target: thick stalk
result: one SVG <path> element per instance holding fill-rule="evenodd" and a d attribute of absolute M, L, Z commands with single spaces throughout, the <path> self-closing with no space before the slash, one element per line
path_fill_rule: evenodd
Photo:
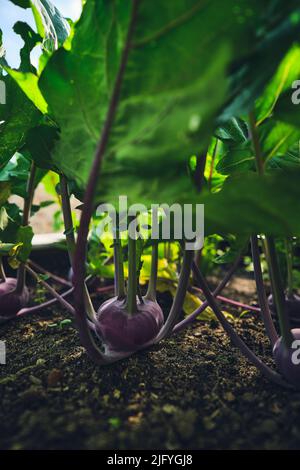
<path fill-rule="evenodd" d="M 258 242 L 257 236 L 253 235 L 251 238 L 252 258 L 253 260 L 254 272 L 256 284 L 259 303 L 261 309 L 261 313 L 264 323 L 266 331 L 273 347 L 278 339 L 278 337 L 270 311 L 265 289 L 264 286 L 263 277 L 261 267 Z"/>
<path fill-rule="evenodd" d="M 36 167 L 34 162 L 32 162 L 31 165 L 29 176 L 27 181 L 26 196 L 24 200 L 23 215 L 22 223 L 23 227 L 28 226 L 31 210 L 34 192 L 34 187 L 36 171 Z M 17 281 L 16 292 L 20 294 L 22 293 L 25 285 L 26 273 L 24 263 L 21 263 L 18 269 L 17 277 Z"/>
<path fill-rule="evenodd" d="M 0 282 L 5 282 L 6 280 L 6 276 L 3 265 L 2 257 L 0 257 Z"/>
<path fill-rule="evenodd" d="M 115 231 L 114 248 L 114 255 L 115 277 L 115 294 L 119 300 L 124 299 L 125 295 L 125 286 L 124 273 L 123 258 L 122 247 L 119 230 L 119 216 L 117 216 Z"/>
<path fill-rule="evenodd" d="M 74 230 L 70 201 L 70 197 L 67 179 L 61 173 L 60 178 L 60 182 L 61 198 L 66 240 L 69 258 L 71 266 L 73 267 L 73 262 L 76 245 Z M 83 293 L 86 312 L 91 321 L 95 321 L 96 315 L 89 293 L 85 281 L 84 283 L 84 289 Z"/>
<path fill-rule="evenodd" d="M 273 237 L 269 236 L 266 239 L 267 256 L 269 261 L 269 268 L 273 282 L 273 300 L 276 308 L 276 312 L 278 317 L 282 338 L 287 347 L 291 345 L 294 339 L 291 330 L 290 322 L 288 316 L 286 312 L 286 307 L 284 291 L 282 283 L 276 250 L 275 243 Z"/>
<path fill-rule="evenodd" d="M 226 332 L 235 346 L 239 348 L 240 350 L 250 362 L 254 365 L 270 380 L 280 385 L 290 388 L 293 388 L 288 384 L 284 380 L 278 373 L 274 371 L 261 361 L 253 352 L 244 342 L 235 331 L 222 312 L 219 307 L 205 280 L 197 266 L 194 264 L 193 268 L 199 284 L 210 306 Z"/>
<path fill-rule="evenodd" d="M 293 296 L 293 246 L 292 239 L 286 237 L 285 242 L 286 255 L 287 271 L 287 294 L 288 298 L 292 298 Z"/>
<path fill-rule="evenodd" d="M 163 339 L 171 333 L 175 325 L 182 310 L 185 298 L 189 280 L 194 254 L 194 250 L 185 250 L 184 253 L 182 265 L 177 288 L 176 292 L 170 312 L 166 321 L 156 338 L 155 337 L 154 343 L 156 343 Z"/>
<path fill-rule="evenodd" d="M 137 258 L 136 247 L 136 238 L 135 225 L 134 221 L 131 221 L 130 226 L 128 232 L 128 275 L 127 298 L 126 307 L 129 315 L 134 315 L 137 311 L 137 263 L 136 256 Z"/>
<path fill-rule="evenodd" d="M 151 266 L 151 270 L 149 282 L 147 292 L 145 296 L 146 301 L 147 300 L 156 301 L 156 291 L 157 281 L 158 259 L 158 243 L 155 242 L 152 246 Z"/>

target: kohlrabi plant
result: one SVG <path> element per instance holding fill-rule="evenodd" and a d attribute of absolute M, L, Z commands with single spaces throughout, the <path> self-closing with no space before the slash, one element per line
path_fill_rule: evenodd
<path fill-rule="evenodd" d="M 22 23 L 15 28 L 24 41 L 19 70 L 11 69 L 1 46 L 1 62 L 10 105 L 0 109 L 0 168 L 2 172 L 17 152 L 27 152 L 31 167 L 23 212 L 22 230 L 27 228 L 36 168 L 55 171 L 59 176 L 59 187 L 67 247 L 70 259 L 72 287 L 64 294 L 58 293 L 28 260 L 29 252 L 18 256 L 19 272 L 16 280 L 6 280 L 3 269 L 0 287 L 1 315 L 6 316 L 5 295 L 11 295 L 14 315 L 27 299 L 28 294 L 24 286 L 25 269 L 49 291 L 55 300 L 75 316 L 81 340 L 91 358 L 98 364 L 109 364 L 150 346 L 185 327 L 209 306 L 233 342 L 250 361 L 270 379 L 284 386 L 300 386 L 300 368 L 292 361 L 294 341 L 300 338 L 299 330 L 290 329 L 291 305 L 297 311 L 298 300 L 293 293 L 291 240 L 300 235 L 300 219 L 294 215 L 300 209 L 299 186 L 299 115 L 291 106 L 291 86 L 300 73 L 299 54 L 300 12 L 297 3 L 269 0 L 262 6 L 261 1 L 229 0 L 225 3 L 228 14 L 224 18 L 221 0 L 212 0 L 204 4 L 196 0 L 86 0 L 80 20 L 74 25 L 64 19 L 48 0 L 25 1 L 15 0 L 18 5 L 32 9 L 37 25 L 37 32 Z M 184 235 L 179 241 L 181 253 L 176 292 L 166 319 L 157 301 L 158 259 L 159 240 L 151 240 L 151 270 L 147 291 L 143 296 L 140 285 L 141 259 L 144 246 L 139 235 L 142 213 L 126 216 L 119 211 L 117 219 L 123 223 L 123 230 L 115 222 L 112 247 L 114 268 L 114 297 L 101 304 L 92 301 L 87 280 L 87 258 L 91 220 L 101 202 L 117 206 L 119 196 L 126 196 L 129 204 L 142 204 L 149 209 L 155 204 L 191 205 L 196 216 L 195 204 L 205 204 L 205 236 L 218 236 L 225 240 L 231 248 L 216 261 L 232 265 L 212 293 L 201 269 L 201 249 L 195 254 Z M 217 303 L 225 299 L 220 294 L 238 267 L 250 240 L 259 307 L 248 307 L 261 312 L 279 373 L 261 361 L 237 334 Z M 207 299 L 184 319 L 180 317 L 191 280 Z M 288 288 L 285 292 L 275 244 L 278 238 L 287 240 Z M 260 244 L 267 262 L 272 294 L 272 308 L 278 317 L 280 332 L 276 329 L 270 310 L 262 273 Z M 70 203 L 71 192 L 81 201 L 81 216 L 78 231 L 74 227 Z M 42 44 L 43 51 L 38 68 L 32 66 L 29 55 L 35 44 Z M 3 240 L 3 252 L 28 246 L 23 240 Z M 64 299 L 74 290 L 74 302 Z M 171 230 L 168 242 L 172 242 L 176 231 Z M 123 232 L 127 234 L 126 247 L 122 241 Z M 127 263 L 127 277 L 124 272 L 124 256 Z M 237 306 L 244 306 L 236 301 L 230 302 Z"/>

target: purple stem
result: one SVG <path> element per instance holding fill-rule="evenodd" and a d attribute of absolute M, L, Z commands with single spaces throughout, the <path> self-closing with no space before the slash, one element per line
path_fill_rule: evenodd
<path fill-rule="evenodd" d="M 96 186 L 98 182 L 101 166 L 109 138 L 110 132 L 114 119 L 118 104 L 119 96 L 131 46 L 131 42 L 137 18 L 137 13 L 139 1 L 133 0 L 130 23 L 127 36 L 111 98 L 107 114 L 91 171 L 85 194 L 77 241 L 73 267 L 74 271 L 73 284 L 74 282 L 75 313 L 81 341 L 91 358 L 96 362 L 100 364 L 105 364 L 113 361 L 103 354 L 94 342 L 89 329 L 86 317 L 84 297 L 83 295 L 84 291 L 85 265 L 87 243 L 89 224 L 92 216 L 94 199 Z M 118 359 L 126 356 L 119 356 Z"/>
<path fill-rule="evenodd" d="M 238 301 L 233 300 L 223 296 L 218 295 L 217 294 L 216 299 L 224 303 L 235 306 L 241 308 L 246 309 L 250 311 L 256 312 L 260 312 L 261 311 L 259 307 L 251 306 Z M 203 293 L 201 289 L 197 287 L 193 287 L 193 290 Z"/>
<path fill-rule="evenodd" d="M 253 352 L 244 342 L 235 331 L 222 312 L 219 307 L 205 280 L 197 266 L 193 262 L 193 267 L 194 273 L 196 277 L 200 287 L 205 295 L 209 305 L 211 307 L 224 329 L 235 346 L 239 348 L 246 358 L 254 365 L 270 380 L 280 385 L 288 388 L 292 388 L 280 375 L 269 367 L 258 358 Z"/>
<path fill-rule="evenodd" d="M 109 286 L 101 287 L 100 287 L 96 289 L 96 293 L 100 294 L 104 293 L 108 293 L 109 292 L 114 291 L 115 287 L 114 285 L 107 285 Z"/>
<path fill-rule="evenodd" d="M 174 334 L 180 331 L 185 327 L 194 321 L 198 315 L 202 313 L 209 305 L 209 302 L 206 300 L 200 307 L 183 320 L 176 325 L 173 330 Z M 227 284 L 238 267 L 241 259 L 241 256 L 239 255 L 233 264 L 230 269 L 226 274 L 226 275 L 214 291 L 213 294 L 215 296 L 223 290 Z M 193 263 L 192 268 L 192 270 L 194 265 Z"/>
<path fill-rule="evenodd" d="M 51 278 L 58 283 L 65 286 L 70 287 L 71 287 L 72 284 L 68 281 L 63 278 L 52 273 L 48 271 L 36 263 L 31 260 L 28 260 L 28 264 L 32 266 L 35 270 L 40 272 L 41 273 L 46 275 L 50 278 Z"/>
<path fill-rule="evenodd" d="M 41 304 L 30 307 L 24 308 L 22 309 L 18 312 L 17 317 L 19 317 L 23 316 L 27 314 L 35 313 L 43 309 L 51 306 L 58 302 L 58 301 L 59 300 L 56 298 L 49 300 Z M 74 290 L 73 286 L 72 288 L 62 294 L 60 294 L 62 298 L 64 298 L 70 295 L 71 295 Z"/>
<path fill-rule="evenodd" d="M 264 286 L 263 278 L 260 261 L 260 257 L 257 235 L 251 236 L 251 240 L 252 256 L 254 268 L 254 273 L 256 282 L 258 298 L 261 311 L 262 318 L 264 323 L 267 334 L 273 347 L 278 339 L 278 336 L 272 319 Z"/>
<path fill-rule="evenodd" d="M 217 296 L 217 300 L 221 301 L 221 302 L 241 308 L 243 308 L 243 309 L 255 312 L 260 313 L 261 309 L 258 307 L 253 306 L 245 304 L 241 302 L 230 299 L 226 297 L 221 296 Z"/>
<path fill-rule="evenodd" d="M 65 308 L 73 315 L 75 314 L 75 310 L 71 304 L 70 304 L 65 300 L 64 299 L 61 294 L 57 293 L 55 289 L 51 287 L 48 283 L 41 279 L 39 275 L 32 270 L 28 265 L 25 265 L 25 269 L 29 272 L 29 274 L 48 290 L 58 301 Z"/>

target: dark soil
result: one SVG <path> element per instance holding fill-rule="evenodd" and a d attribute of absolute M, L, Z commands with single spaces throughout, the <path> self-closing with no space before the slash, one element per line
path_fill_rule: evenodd
<path fill-rule="evenodd" d="M 212 449 L 300 449 L 300 393 L 284 390 L 270 383 L 251 366 L 231 344 L 215 320 L 205 323 L 198 322 L 182 333 L 167 340 L 147 351 L 139 353 L 120 363 L 102 368 L 93 364 L 79 343 L 78 333 L 72 323 L 59 324 L 67 315 L 57 307 L 53 312 L 48 310 L 41 314 L 14 321 L 1 326 L 1 338 L 7 341 L 7 365 L 0 365 L 0 449 Z M 235 321 L 235 326 L 250 346 L 272 366 L 270 347 L 256 313 Z M 237 295 L 236 288 L 231 288 L 231 295 L 250 302 L 253 284 L 244 280 L 240 282 L 247 290 Z"/>

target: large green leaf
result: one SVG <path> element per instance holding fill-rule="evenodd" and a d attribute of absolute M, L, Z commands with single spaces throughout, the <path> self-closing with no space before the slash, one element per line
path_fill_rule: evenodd
<path fill-rule="evenodd" d="M 53 163 L 52 158 L 52 154 L 55 144 L 59 137 L 58 130 L 56 126 L 49 122 L 45 122 L 40 124 L 40 125 L 29 130 L 27 134 L 26 143 L 26 148 L 29 152 L 32 158 L 35 162 L 38 167 L 50 170 L 59 171 L 59 170 Z"/>
<path fill-rule="evenodd" d="M 0 102 L 0 171 L 5 166 L 14 154 L 16 152 L 21 149 L 25 142 L 27 132 L 31 127 L 36 126 L 40 118 L 40 113 L 22 91 L 10 76 L 2 76 L 1 64 L 5 61 L 5 50 L 2 44 L 2 33 L 0 29 L 0 70 L 1 84 L 5 93 L 5 103 Z"/>
<path fill-rule="evenodd" d="M 100 185 L 100 194 L 104 197 L 107 190 L 126 195 L 131 184 L 142 187 L 149 182 L 155 192 L 163 185 L 169 187 L 179 175 L 187 174 L 188 157 L 206 149 L 214 115 L 224 100 L 226 88 L 225 69 L 231 57 L 245 53 L 253 39 L 257 16 L 262 12 L 260 2 L 236 1 L 228 0 L 225 5 L 229 15 L 223 15 L 224 2 L 219 0 L 155 0 L 151 2 L 141 0 L 138 4 L 138 13 L 113 128 L 110 133 Z M 102 1 L 87 0 L 81 20 L 77 25 L 70 52 L 60 49 L 49 62 L 40 80 L 40 87 L 61 130 L 61 135 L 53 155 L 54 164 L 70 178 L 75 179 L 81 188 L 85 188 L 96 147 L 107 113 L 129 23 L 132 2 L 128 0 Z"/>
<path fill-rule="evenodd" d="M 271 157 L 282 160 L 274 163 L 276 167 L 279 163 L 280 168 L 286 164 L 283 161 L 286 157 L 288 166 L 299 161 L 295 158 L 291 158 L 292 147 L 296 143 L 296 149 L 300 138 L 300 128 L 299 107 L 292 102 L 293 84 L 300 76 L 300 45 L 295 45 L 291 49 L 281 63 L 275 75 L 265 89 L 264 92 L 256 104 L 257 123 L 259 127 L 262 141 L 264 146 L 266 157 L 272 167 Z"/>
<path fill-rule="evenodd" d="M 31 164 L 30 155 L 20 154 L 22 153 L 16 153 L 13 157 L 1 171 L 0 174 L 0 183 L 9 183 L 11 192 L 12 194 L 20 196 L 24 198 L 27 197 L 27 182 L 30 171 Z M 38 168 L 36 170 L 34 186 L 36 187 L 46 173 L 44 170 Z"/>
<path fill-rule="evenodd" d="M 253 233 L 266 233 L 276 235 L 300 235 L 300 219 L 298 215 L 300 211 L 300 169 L 291 171 L 277 171 L 262 177 L 254 173 L 246 173 L 241 176 L 229 177 L 226 181 L 222 190 L 215 194 L 206 195 L 200 198 L 195 195 L 192 201 L 205 203 L 205 234 L 222 233 L 248 234 Z"/>
<path fill-rule="evenodd" d="M 5 84 L 6 94 L 6 105 L 0 105 L 0 170 L 3 168 L 15 153 L 22 148 L 26 140 L 26 135 L 27 131 L 37 124 L 41 116 L 39 112 L 25 95 L 15 82 L 10 76 L 6 76 L 1 79 Z"/>
<path fill-rule="evenodd" d="M 39 111 L 44 114 L 48 112 L 48 107 L 46 102 L 41 93 L 38 86 L 38 77 L 35 73 L 29 72 L 22 72 L 17 70 L 11 69 L 6 65 L 2 61 L 0 64 L 14 81 L 17 85 Z"/>
<path fill-rule="evenodd" d="M 257 22 L 258 30 L 258 34 L 248 55 L 234 65 L 231 76 L 231 92 L 228 99 L 227 104 L 220 117 L 220 121 L 225 122 L 234 116 L 238 116 L 251 110 L 254 106 L 255 100 L 260 96 L 268 82 L 276 71 L 278 65 L 295 41 L 299 40 L 300 32 L 300 11 L 298 1 L 293 1 L 287 2 L 283 0 L 279 0 L 271 3 L 277 3 L 277 15 L 268 14 L 266 9 L 266 15 L 263 23 Z M 272 108 L 272 99 L 275 97 L 271 94 L 263 104 L 262 111 L 260 118 L 264 118 Z M 276 82 L 278 89 L 282 88 L 282 84 Z M 292 66 L 289 71 L 294 71 Z M 295 67 L 299 68 L 299 64 Z"/>

